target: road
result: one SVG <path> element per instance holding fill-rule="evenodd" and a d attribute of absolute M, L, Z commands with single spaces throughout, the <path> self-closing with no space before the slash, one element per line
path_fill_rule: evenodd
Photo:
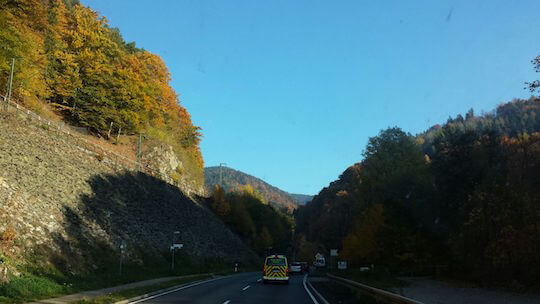
<path fill-rule="evenodd" d="M 289 285 L 281 284 L 263 284 L 260 280 L 261 276 L 261 272 L 250 272 L 222 278 L 209 282 L 186 288 L 170 293 L 145 300 L 137 301 L 131 303 L 142 303 L 146 304 L 155 303 L 182 303 L 205 304 L 226 304 L 249 303 L 285 303 L 313 304 L 314 303 L 304 288 L 301 275 L 291 276 Z"/>

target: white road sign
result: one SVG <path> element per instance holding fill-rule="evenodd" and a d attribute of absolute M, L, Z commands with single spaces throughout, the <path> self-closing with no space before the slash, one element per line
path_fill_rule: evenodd
<path fill-rule="evenodd" d="M 174 244 L 169 248 L 172 250 L 176 249 L 180 249 L 183 248 L 183 244 Z"/>

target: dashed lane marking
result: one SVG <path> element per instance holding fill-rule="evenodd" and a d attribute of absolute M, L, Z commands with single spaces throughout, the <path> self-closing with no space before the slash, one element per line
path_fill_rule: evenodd
<path fill-rule="evenodd" d="M 130 304 L 134 304 L 147 301 L 152 299 L 166 295 L 172 293 L 188 288 L 192 287 L 211 282 L 222 279 L 226 278 L 228 277 L 219 277 L 221 278 L 216 278 L 195 283 L 187 285 L 174 289 L 158 294 L 148 297 L 138 300 L 131 302 L 128 303 Z"/>
<path fill-rule="evenodd" d="M 250 289 L 250 285 L 248 285 L 241 290 L 244 291 L 248 289 L 249 287 Z"/>
<path fill-rule="evenodd" d="M 228 300 L 222 303 L 223 304 L 229 304 L 230 302 L 230 300 Z"/>
<path fill-rule="evenodd" d="M 258 279 L 257 282 L 261 282 L 262 280 L 263 279 Z"/>

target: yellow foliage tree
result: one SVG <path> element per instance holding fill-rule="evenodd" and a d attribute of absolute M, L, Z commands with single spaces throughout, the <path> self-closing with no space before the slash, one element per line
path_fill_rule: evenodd
<path fill-rule="evenodd" d="M 343 247 L 341 255 L 352 265 L 358 265 L 373 262 L 377 257 L 377 233 L 380 231 L 384 224 L 384 208 L 382 204 L 377 204 L 366 210 L 361 218 L 354 228 L 346 237 L 342 242 Z"/>
<path fill-rule="evenodd" d="M 12 95 L 14 100 L 20 101 L 38 112 L 47 108 L 45 101 L 72 123 L 88 128 L 96 133 L 106 134 L 112 122 L 116 130 L 121 129 L 123 133 L 129 135 L 144 131 L 151 140 L 163 141 L 172 146 L 186 168 L 187 180 L 198 186 L 204 184 L 203 161 L 199 146 L 201 135 L 199 127 L 193 125 L 189 113 L 181 106 L 177 95 L 170 85 L 171 77 L 169 70 L 161 58 L 124 41 L 118 29 L 110 27 L 106 19 L 77 1 L 59 0 L 0 0 L 0 87 L 6 88 L 12 61 L 15 57 L 15 64 Z"/>
<path fill-rule="evenodd" d="M 226 218 L 229 214 L 231 210 L 231 208 L 230 204 L 226 199 L 225 195 L 225 191 L 218 185 L 216 185 L 213 193 L 211 199 L 211 207 L 214 212 L 215 213 L 221 218 Z"/>
<path fill-rule="evenodd" d="M 296 255 L 298 260 L 303 261 L 312 262 L 314 259 L 315 255 L 317 252 L 317 245 L 314 243 L 307 241 L 305 235 L 301 234 L 298 238 L 296 244 L 297 242 L 297 253 Z"/>

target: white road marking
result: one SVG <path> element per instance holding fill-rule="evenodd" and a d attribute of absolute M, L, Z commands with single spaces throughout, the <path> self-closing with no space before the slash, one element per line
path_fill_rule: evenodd
<path fill-rule="evenodd" d="M 244 291 L 248 289 L 249 287 L 250 289 L 250 285 L 248 285 L 241 290 Z"/>
<path fill-rule="evenodd" d="M 261 282 L 262 280 L 263 279 L 258 279 L 257 282 Z"/>
<path fill-rule="evenodd" d="M 188 288 L 199 285 L 203 284 L 222 279 L 228 277 L 219 277 L 221 278 L 216 278 L 204 281 L 198 282 L 193 284 L 187 285 L 171 290 L 155 295 L 142 299 L 131 302 L 128 303 L 130 304 L 134 304 L 147 301 L 148 300 L 163 296 L 172 293 Z"/>
<path fill-rule="evenodd" d="M 310 297 L 314 304 L 319 304 L 318 302 L 309 290 L 306 285 L 307 275 L 308 274 L 305 274 L 303 280 L 303 285 L 306 291 Z"/>
<path fill-rule="evenodd" d="M 228 300 L 222 303 L 223 304 L 229 304 L 230 302 L 230 300 Z"/>
<path fill-rule="evenodd" d="M 324 304 L 329 304 L 329 302 L 316 290 L 310 282 L 311 281 L 307 280 L 307 284 L 312 290 L 315 294 L 323 303 Z"/>

